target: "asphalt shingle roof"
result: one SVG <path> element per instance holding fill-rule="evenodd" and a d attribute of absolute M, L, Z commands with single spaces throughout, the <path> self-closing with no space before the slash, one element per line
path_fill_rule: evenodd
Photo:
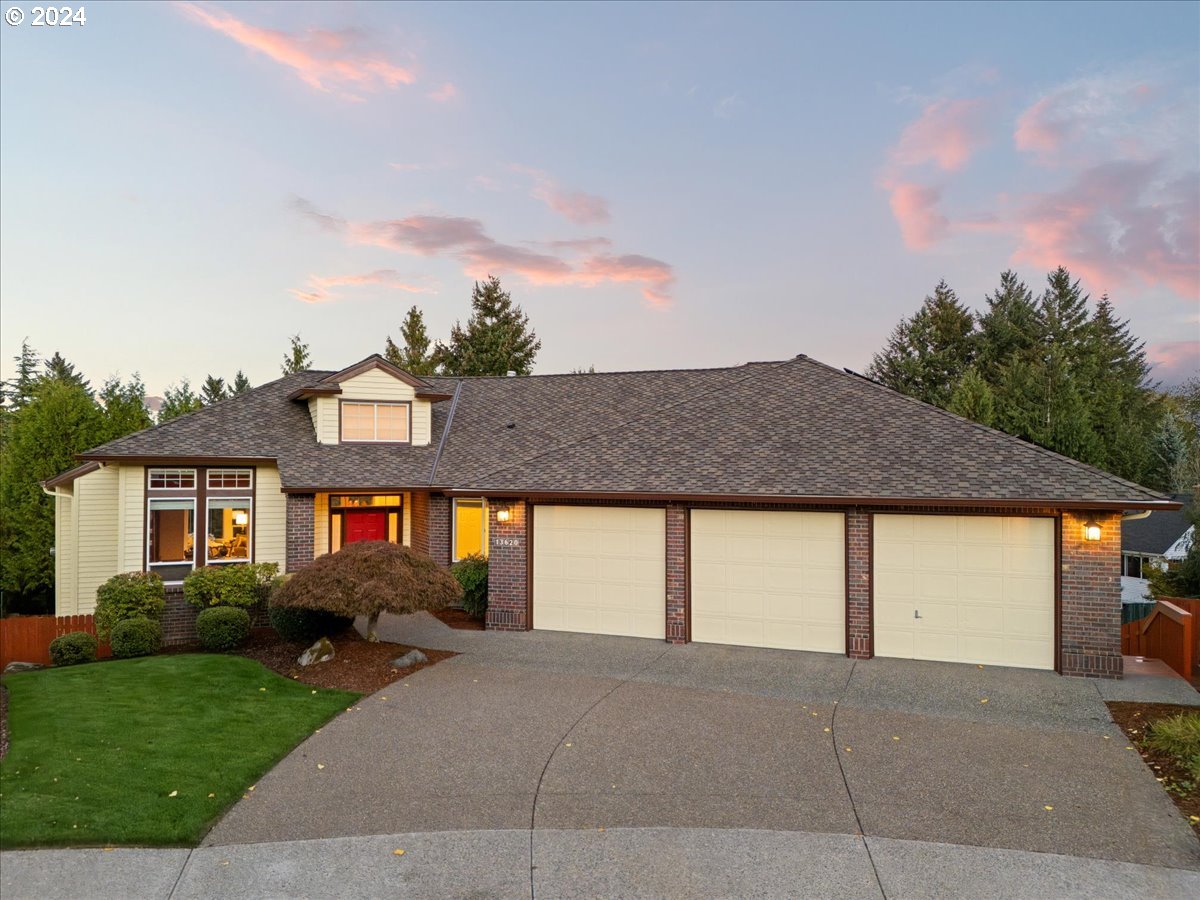
<path fill-rule="evenodd" d="M 1192 496 L 1187 494 L 1172 494 L 1171 499 L 1184 505 L 1184 509 L 1156 511 L 1147 518 L 1130 520 L 1122 523 L 1122 550 L 1126 552 L 1142 553 L 1150 555 L 1162 555 L 1184 534 L 1191 525 L 1187 508 L 1191 504 Z"/>
<path fill-rule="evenodd" d="M 415 487 L 424 486 L 497 492 L 683 494 L 902 500 L 1097 502 L 1138 506 L 1168 499 L 1132 483 L 906 397 L 862 377 L 801 357 L 792 360 L 727 368 L 498 378 L 425 378 L 434 389 L 457 397 L 433 404 L 433 444 L 427 447 L 318 445 L 305 403 L 287 397 L 333 373 L 312 371 L 284 377 L 244 395 L 100 447 L 82 456 L 276 458 L 285 489 Z"/>

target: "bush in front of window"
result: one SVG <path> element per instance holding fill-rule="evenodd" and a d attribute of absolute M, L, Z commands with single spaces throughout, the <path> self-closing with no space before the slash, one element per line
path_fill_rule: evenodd
<path fill-rule="evenodd" d="M 249 637 L 251 629 L 250 615 L 245 609 L 227 606 L 219 606 L 202 611 L 197 617 L 196 626 L 199 642 L 204 649 L 210 651 L 224 651 L 233 649 Z"/>
<path fill-rule="evenodd" d="M 112 629 L 110 644 L 113 656 L 120 659 L 152 655 L 161 648 L 161 628 L 158 622 L 142 616 L 121 620 Z"/>
<path fill-rule="evenodd" d="M 97 655 L 97 639 L 92 635 L 86 632 L 79 631 L 65 634 L 55 638 L 49 645 L 49 652 L 53 665 L 57 667 L 67 666 L 96 661 Z"/>
<path fill-rule="evenodd" d="M 98 639 L 107 641 L 114 627 L 119 621 L 141 616 L 156 622 L 161 619 L 165 606 L 165 594 L 162 580 L 157 574 L 150 572 L 129 572 L 113 576 L 98 588 L 94 618 Z"/>
<path fill-rule="evenodd" d="M 480 554 L 472 554 L 451 565 L 451 572 L 460 584 L 463 590 L 462 606 L 467 613 L 474 618 L 481 619 L 485 617 L 488 603 L 488 559 Z"/>
<path fill-rule="evenodd" d="M 279 568 L 277 563 L 239 564 L 217 564 L 195 568 L 183 579 L 183 596 L 189 604 L 200 609 L 222 606 L 250 607 L 267 600 L 279 577 Z"/>
<path fill-rule="evenodd" d="M 352 623 L 354 619 L 323 610 L 285 607 L 272 604 L 269 608 L 270 624 L 283 640 L 293 642 L 310 642 L 322 637 L 330 637 L 345 631 Z"/>

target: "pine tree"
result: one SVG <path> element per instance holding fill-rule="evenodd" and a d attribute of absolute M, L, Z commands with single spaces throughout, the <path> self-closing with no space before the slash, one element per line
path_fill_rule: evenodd
<path fill-rule="evenodd" d="M 408 312 L 401 327 L 401 337 L 405 344 L 402 348 L 396 345 L 388 334 L 385 341 L 385 357 L 389 362 L 414 375 L 424 375 L 435 374 L 436 364 L 430 353 L 430 341 L 421 310 L 414 305 Z"/>
<path fill-rule="evenodd" d="M 149 427 L 154 423 L 146 404 L 145 388 L 138 374 L 134 373 L 127 384 L 123 384 L 118 376 L 113 376 L 105 381 L 98 398 L 103 414 L 103 421 L 97 443 L 103 443 Z"/>
<path fill-rule="evenodd" d="M 1154 434 L 1150 442 L 1150 448 L 1152 463 L 1151 476 L 1148 480 L 1149 486 L 1170 493 L 1187 491 L 1190 487 L 1182 478 L 1186 470 L 1185 466 L 1189 449 L 1182 426 L 1177 416 L 1168 410 L 1163 416 L 1158 429 Z"/>
<path fill-rule="evenodd" d="M 224 379 L 210 374 L 206 378 L 201 389 L 200 400 L 203 405 L 211 405 L 227 398 L 228 395 Z"/>
<path fill-rule="evenodd" d="M 1039 343 L 1040 329 L 1037 318 L 1037 308 L 1030 289 L 1010 270 L 1002 273 L 1000 287 L 986 299 L 988 310 L 979 316 L 978 365 L 981 375 L 994 387 L 996 374 L 1000 368 L 1011 363 L 1014 358 L 1026 359 Z"/>
<path fill-rule="evenodd" d="M 541 345 L 520 306 L 513 303 L 510 294 L 502 289 L 498 278 L 490 276 L 484 283 L 475 283 L 472 295 L 472 314 L 465 328 L 458 323 L 452 328 L 449 345 L 438 344 L 433 355 L 442 371 L 449 375 L 505 375 L 512 371 L 521 376 L 529 374 Z"/>
<path fill-rule="evenodd" d="M 44 377 L 53 380 L 76 384 L 91 392 L 90 383 L 80 374 L 75 371 L 74 365 L 68 362 L 57 350 L 52 357 L 45 362 Z"/>
<path fill-rule="evenodd" d="M 229 396 L 234 397 L 240 396 L 251 390 L 251 383 L 243 371 L 239 369 L 236 374 L 232 383 L 229 388 Z"/>
<path fill-rule="evenodd" d="M 16 375 L 12 380 L 4 384 L 4 407 L 14 412 L 26 405 L 32 397 L 34 388 L 40 377 L 41 360 L 26 338 L 22 343 L 20 354 L 14 357 Z"/>
<path fill-rule="evenodd" d="M 945 407 L 959 381 L 974 361 L 976 350 L 975 322 L 973 314 L 963 305 L 944 280 L 936 286 L 933 296 L 927 296 L 919 310 L 910 319 L 903 319 L 890 336 L 886 348 L 874 357 L 868 369 L 868 375 L 894 389 L 929 403 Z"/>
<path fill-rule="evenodd" d="M 290 337 L 290 349 L 284 356 L 281 368 L 283 375 L 295 374 L 311 368 L 312 361 L 309 345 L 301 340 L 300 334 L 298 333 Z"/>
<path fill-rule="evenodd" d="M 164 392 L 164 398 L 158 412 L 157 423 L 161 424 L 201 408 L 204 402 L 192 391 L 189 379 L 183 378 L 178 385 L 168 387 Z"/>
<path fill-rule="evenodd" d="M 968 369 L 958 383 L 950 399 L 947 409 L 951 412 L 986 426 L 991 426 L 995 419 L 995 407 L 993 394 L 991 388 L 974 367 Z"/>

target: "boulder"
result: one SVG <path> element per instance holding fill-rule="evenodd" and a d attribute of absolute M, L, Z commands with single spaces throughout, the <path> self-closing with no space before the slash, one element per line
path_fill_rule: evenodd
<path fill-rule="evenodd" d="M 413 649 L 407 653 L 391 661 L 392 667 L 400 669 L 411 667 L 428 661 L 428 657 L 424 653 L 417 649 Z"/>
<path fill-rule="evenodd" d="M 2 670 L 5 674 L 10 673 L 36 670 L 44 668 L 42 665 L 30 662 L 18 661 L 12 661 Z"/>
<path fill-rule="evenodd" d="M 304 651 L 298 659 L 299 666 L 307 666 L 331 660 L 335 657 L 335 650 L 328 638 L 322 637 L 310 647 Z"/>

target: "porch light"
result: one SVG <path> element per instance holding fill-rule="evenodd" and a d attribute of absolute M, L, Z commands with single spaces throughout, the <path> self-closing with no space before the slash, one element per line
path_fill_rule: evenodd
<path fill-rule="evenodd" d="M 503 523 L 508 522 L 510 518 L 510 509 L 506 506 L 500 506 L 497 510 L 496 515 L 497 521 Z"/>
<path fill-rule="evenodd" d="M 1093 518 L 1089 518 L 1084 526 L 1084 536 L 1086 541 L 1099 541 L 1101 538 L 1101 527 L 1097 521 Z"/>

